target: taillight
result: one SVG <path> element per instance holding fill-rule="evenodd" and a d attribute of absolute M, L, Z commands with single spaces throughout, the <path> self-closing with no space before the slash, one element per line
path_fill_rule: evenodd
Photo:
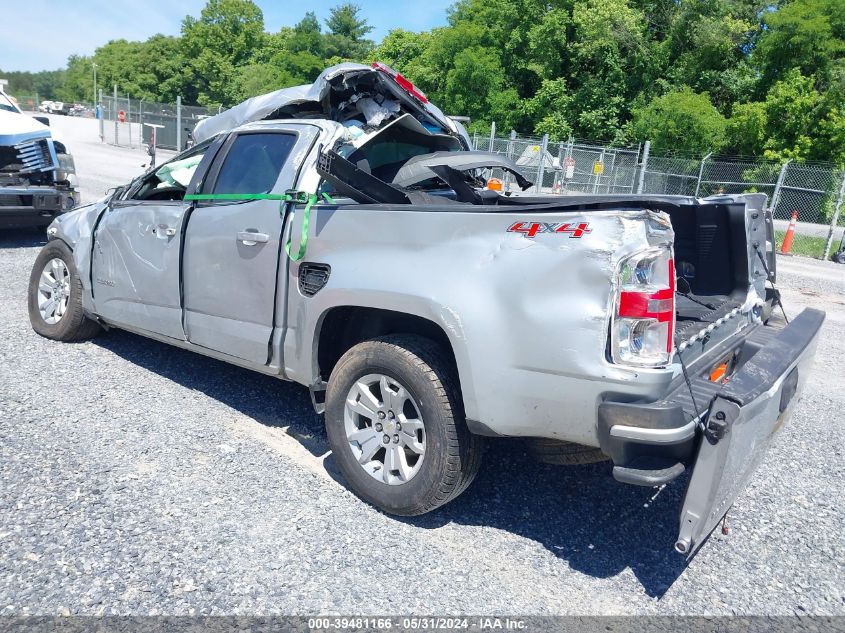
<path fill-rule="evenodd" d="M 641 366 L 662 366 L 668 364 L 672 353 L 675 312 L 675 275 L 672 251 L 668 246 L 641 251 L 624 259 L 619 270 L 619 286 L 611 328 L 611 352 L 613 362 Z"/>
<path fill-rule="evenodd" d="M 392 68 L 380 62 L 373 62 L 371 67 L 387 74 L 393 78 L 400 87 L 422 103 L 427 103 L 428 101 L 426 95 L 409 80 Z"/>

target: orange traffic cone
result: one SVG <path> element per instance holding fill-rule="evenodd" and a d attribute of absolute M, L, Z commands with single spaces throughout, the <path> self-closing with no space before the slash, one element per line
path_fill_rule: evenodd
<path fill-rule="evenodd" d="M 781 246 L 780 254 L 789 254 L 792 248 L 793 240 L 798 218 L 798 211 L 794 210 L 792 215 L 790 223 Z"/>

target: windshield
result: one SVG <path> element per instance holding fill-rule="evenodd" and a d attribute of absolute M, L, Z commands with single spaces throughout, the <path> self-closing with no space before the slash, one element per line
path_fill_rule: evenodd
<path fill-rule="evenodd" d="M 19 110 L 15 104 L 8 96 L 3 93 L 0 93 L 0 110 L 8 111 L 10 112 L 19 113 Z"/>

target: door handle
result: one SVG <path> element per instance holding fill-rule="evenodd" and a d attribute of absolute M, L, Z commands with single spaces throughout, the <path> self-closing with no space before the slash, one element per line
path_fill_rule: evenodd
<path fill-rule="evenodd" d="M 248 231 L 237 232 L 237 239 L 245 245 L 250 246 L 254 245 L 257 243 L 265 243 L 269 241 L 269 235 L 264 233 Z"/>
<path fill-rule="evenodd" d="M 159 224 L 156 228 L 155 225 L 152 229 L 152 233 L 161 238 L 174 236 L 177 233 L 176 228 L 168 226 L 164 224 Z"/>

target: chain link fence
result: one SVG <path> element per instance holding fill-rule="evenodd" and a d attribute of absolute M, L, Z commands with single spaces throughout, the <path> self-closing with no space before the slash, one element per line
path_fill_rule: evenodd
<path fill-rule="evenodd" d="M 647 142 L 639 147 L 615 147 L 571 139 L 561 142 L 550 141 L 547 136 L 539 138 L 517 136 L 513 131 L 507 137 L 497 136 L 494 127 L 489 136 L 474 135 L 473 141 L 477 150 L 504 154 L 515 162 L 523 176 L 534 183 L 528 192 L 538 194 L 669 194 L 703 197 L 725 193 L 766 193 L 775 218 L 777 247 L 784 252 L 826 259 L 845 247 L 845 215 L 842 211 L 845 194 L 845 171 L 827 163 L 785 163 L 708 155 L 698 158 L 652 155 Z M 155 125 L 157 147 L 176 150 L 185 148 L 191 143 L 190 134 L 198 120 L 219 113 L 202 107 L 150 102 L 101 94 L 99 107 L 100 135 L 103 142 L 138 149 L 147 146 Z M 505 191 L 518 191 L 519 187 L 508 173 L 496 170 L 489 176 L 501 179 Z M 37 96 L 26 101 L 37 108 Z M 788 239 L 788 230 L 794 223 L 793 237 Z"/>
<path fill-rule="evenodd" d="M 133 99 L 126 97 L 100 95 L 100 136 L 102 141 L 109 144 L 132 148 L 141 148 L 150 144 L 153 129 L 155 129 L 156 147 L 181 151 L 191 144 L 191 131 L 200 119 L 219 113 L 203 107 L 182 105 L 180 99 L 174 104 L 159 103 Z"/>
<path fill-rule="evenodd" d="M 20 109 L 25 112 L 36 112 L 40 103 L 38 95 L 34 94 L 35 95 L 15 95 L 15 98 Z"/>
<path fill-rule="evenodd" d="M 504 154 L 516 162 L 523 176 L 534 183 L 529 193 L 572 195 L 582 193 L 609 194 L 665 194 L 704 197 L 721 194 L 762 192 L 766 194 L 775 219 L 777 249 L 782 252 L 826 259 L 845 248 L 845 214 L 842 209 L 845 196 L 845 170 L 828 163 L 785 163 L 708 155 L 698 158 L 652 155 L 648 143 L 636 148 L 619 148 L 579 141 L 552 142 L 547 138 L 518 137 L 514 131 L 507 137 L 495 136 L 495 127 L 490 136 L 474 136 L 473 140 L 476 150 Z M 490 176 L 502 179 L 505 191 L 519 191 L 508 175 L 495 171 Z M 789 228 L 793 225 L 792 239 L 788 237 Z"/>

